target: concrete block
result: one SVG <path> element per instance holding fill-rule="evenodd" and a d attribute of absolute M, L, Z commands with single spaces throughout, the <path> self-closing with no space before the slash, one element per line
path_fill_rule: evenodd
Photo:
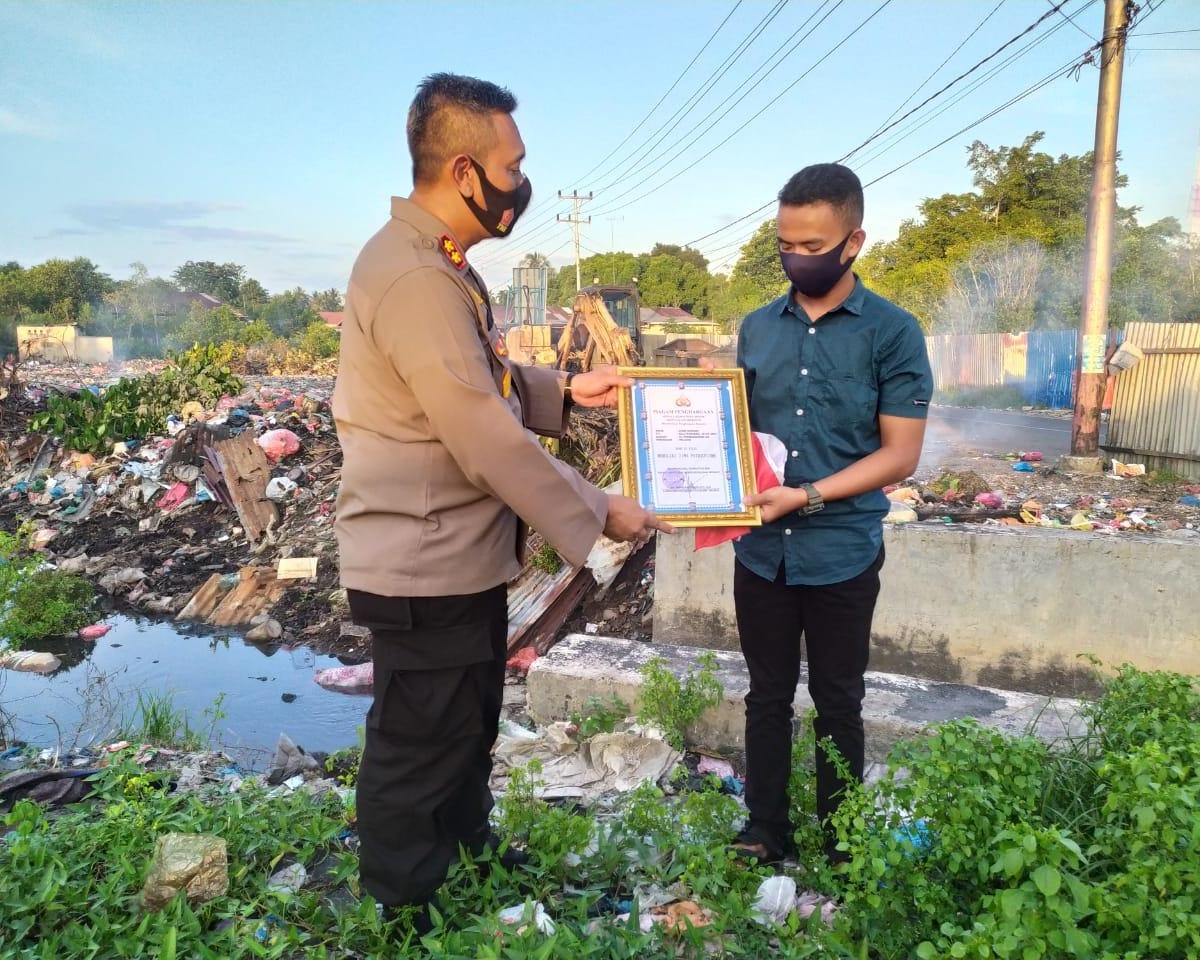
<path fill-rule="evenodd" d="M 1048 741 L 1083 732 L 1078 701 L 869 672 L 864 710 L 868 761 L 882 761 L 897 740 L 917 736 L 929 723 L 968 716 L 1010 735 L 1032 731 Z M 652 656 L 662 657 L 677 677 L 699 669 L 698 657 L 706 651 L 698 648 L 574 634 L 565 638 L 531 666 L 527 681 L 528 713 L 540 724 L 566 719 L 594 696 L 606 701 L 614 694 L 636 710 L 643 669 Z M 728 756 L 744 753 L 744 698 L 748 690 L 748 677 L 741 654 L 713 650 L 725 695 L 722 703 L 706 714 L 689 733 L 689 745 Z M 803 668 L 794 704 L 798 715 L 813 706 L 807 692 L 806 672 Z"/>
<path fill-rule="evenodd" d="M 1090 652 L 1112 667 L 1128 661 L 1143 669 L 1200 674 L 1200 590 L 1195 590 L 1195 572 L 1200 561 L 1200 534 L 1186 530 L 1163 536 L 1088 533 L 1047 529 L 925 523 L 885 526 L 886 561 L 873 625 L 872 666 L 889 672 L 931 679 L 1061 695 L 1091 694 L 1098 690 L 1094 673 L 1077 655 Z M 737 650 L 732 591 L 733 555 L 731 544 L 695 553 L 689 531 L 658 537 L 656 564 L 654 637 L 657 641 L 727 650 Z"/>

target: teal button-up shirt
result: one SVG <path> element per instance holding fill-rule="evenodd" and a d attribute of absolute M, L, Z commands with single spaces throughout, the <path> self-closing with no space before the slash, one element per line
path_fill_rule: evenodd
<path fill-rule="evenodd" d="M 793 487 L 821 480 L 880 449 L 879 415 L 925 418 L 934 387 L 923 334 L 914 316 L 867 289 L 858 278 L 852 292 L 842 304 L 813 323 L 789 293 L 745 317 L 738 334 L 738 365 L 745 371 L 752 429 L 779 437 L 788 450 L 784 484 Z M 759 576 L 774 581 L 783 567 L 788 584 L 822 585 L 843 582 L 863 572 L 877 557 L 882 545 L 882 520 L 888 510 L 888 499 L 877 489 L 852 498 L 827 502 L 823 510 L 807 517 L 795 512 L 749 532 L 734 544 L 738 561 Z"/>

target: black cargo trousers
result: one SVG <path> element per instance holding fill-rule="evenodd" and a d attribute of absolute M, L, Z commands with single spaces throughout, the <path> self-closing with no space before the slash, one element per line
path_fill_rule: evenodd
<path fill-rule="evenodd" d="M 365 744 L 356 791 L 362 885 L 385 907 L 426 904 L 446 878 L 450 865 L 458 859 L 460 843 L 475 854 L 484 848 L 493 801 L 489 786 L 491 759 L 502 704 L 507 644 L 507 590 L 504 584 L 480 593 L 460 596 L 396 598 L 348 590 L 348 598 L 354 622 L 371 630 L 374 665 L 373 702 L 367 714 Z"/>

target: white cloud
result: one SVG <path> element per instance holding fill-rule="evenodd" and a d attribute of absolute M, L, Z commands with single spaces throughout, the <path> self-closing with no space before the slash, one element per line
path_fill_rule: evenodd
<path fill-rule="evenodd" d="M 30 137 L 42 139 L 56 139 L 60 137 L 61 133 L 54 125 L 42 120 L 23 115 L 6 107 L 0 106 L 0 135 L 6 135 Z"/>

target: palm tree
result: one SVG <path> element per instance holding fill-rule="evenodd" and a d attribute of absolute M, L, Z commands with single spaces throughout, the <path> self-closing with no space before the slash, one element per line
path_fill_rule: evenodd
<path fill-rule="evenodd" d="M 550 263 L 548 257 L 535 251 L 525 254 L 518 265 L 523 268 L 550 268 Z"/>

